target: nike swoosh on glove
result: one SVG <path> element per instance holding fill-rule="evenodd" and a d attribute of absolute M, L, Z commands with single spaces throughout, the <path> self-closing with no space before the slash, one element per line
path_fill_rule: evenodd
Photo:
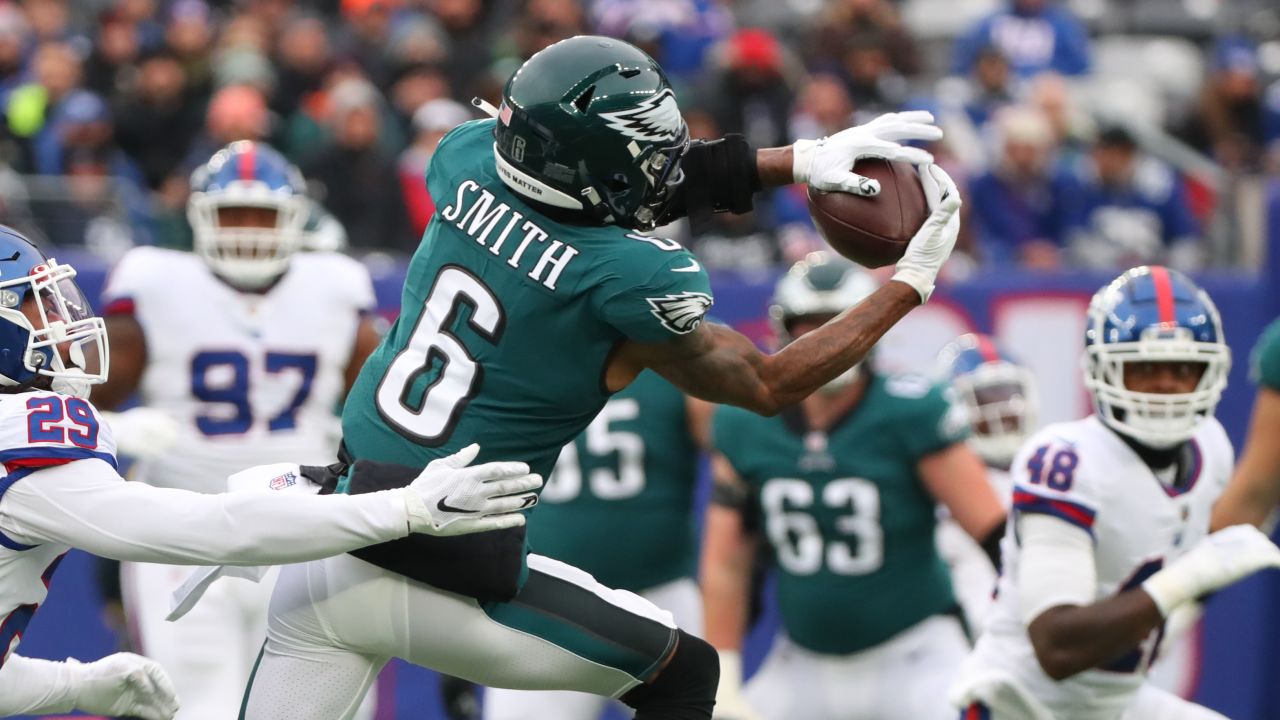
<path fill-rule="evenodd" d="M 933 125 L 933 115 L 925 110 L 884 114 L 863 125 L 845 129 L 833 135 L 817 140 L 799 140 L 793 144 L 793 178 L 795 183 L 806 183 L 819 191 L 840 191 L 869 197 L 878 195 L 881 189 L 878 181 L 853 173 L 851 169 L 858 160 L 864 158 L 877 158 L 919 165 L 933 163 L 933 155 L 922 149 L 898 144 L 903 141 L 935 141 L 943 138 L 942 130 Z"/>
<path fill-rule="evenodd" d="M 453 455 L 433 461 L 404 491 L 410 522 L 410 531 L 439 536 L 453 536 L 516 527 L 525 524 L 525 517 L 520 511 L 536 506 L 538 497 L 535 492 L 544 483 L 539 475 L 530 473 L 528 465 L 522 462 L 492 462 L 470 467 L 480 451 L 479 444 L 472 444 Z"/>
<path fill-rule="evenodd" d="M 1153 599 L 1163 616 L 1168 617 L 1176 608 L 1205 594 L 1218 590 L 1266 568 L 1280 568 L 1280 549 L 1263 533 L 1251 525 L 1235 525 L 1215 532 L 1205 537 L 1187 552 L 1147 579 L 1141 586 Z"/>
<path fill-rule="evenodd" d="M 176 714 L 180 705 L 174 686 L 161 666 L 149 659 L 130 653 L 117 653 L 92 663 L 81 663 L 73 659 L 66 661 L 76 676 L 76 706 L 79 710 L 100 715 L 137 717 L 143 720 L 171 720 Z"/>

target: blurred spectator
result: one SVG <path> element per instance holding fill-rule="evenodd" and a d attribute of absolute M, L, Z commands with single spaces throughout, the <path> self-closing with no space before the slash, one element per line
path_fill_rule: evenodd
<path fill-rule="evenodd" d="M 303 166 L 304 174 L 314 182 L 320 202 L 345 228 L 351 245 L 358 248 L 392 248 L 409 254 L 416 248 L 418 238 L 412 234 L 402 194 L 389 187 L 388 180 L 397 176 L 396 157 L 379 146 L 378 137 L 383 124 L 380 108 L 381 100 L 376 88 L 365 80 L 345 79 L 329 92 L 328 126 L 333 139 L 322 151 Z"/>
<path fill-rule="evenodd" d="M 29 140 L 25 164 L 19 170 L 29 170 L 38 164 L 50 165 L 54 162 L 40 159 L 54 157 L 58 152 L 58 141 L 52 123 L 60 105 L 81 83 L 81 60 L 69 44 L 50 42 L 38 47 L 32 59 L 33 81 L 15 89 L 10 93 L 5 111 L 12 136 Z"/>
<path fill-rule="evenodd" d="M 124 88 L 130 80 L 129 76 L 143 49 L 141 32 L 137 22 L 119 10 L 109 10 L 101 14 L 93 51 L 86 63 L 84 83 L 87 88 L 105 97 Z"/>
<path fill-rule="evenodd" d="M 88 47 L 85 39 L 74 34 L 70 25 L 70 15 L 67 0 L 26 0 L 22 4 L 22 8 L 26 15 L 33 33 L 33 42 L 40 44 L 51 42 L 68 42 L 76 46 L 76 50 L 87 53 Z"/>
<path fill-rule="evenodd" d="M 446 76 L 438 66 L 429 64 L 407 65 L 398 71 L 388 94 L 392 111 L 398 124 L 399 135 L 412 138 L 418 131 L 415 125 L 415 116 L 418 109 L 429 102 L 440 99 L 448 99 L 450 95 Z"/>
<path fill-rule="evenodd" d="M 1261 171 L 1267 146 L 1280 139 L 1280 85 L 1275 86 L 1271 92 L 1264 92 L 1255 45 L 1243 37 L 1228 37 L 1219 42 L 1214 50 L 1212 68 L 1204 83 L 1198 110 L 1182 133 L 1192 145 L 1211 155 L 1226 168 L 1237 171 Z"/>
<path fill-rule="evenodd" d="M 142 176 L 135 163 L 116 145 L 113 118 L 103 98 L 87 90 L 76 90 L 68 95 L 59 108 L 51 123 L 56 143 L 51 144 L 51 152 L 36 156 L 35 171 L 40 175 L 66 175 L 73 158 L 80 159 L 90 158 L 105 167 L 105 174 L 141 186 Z"/>
<path fill-rule="evenodd" d="M 1048 70 L 1067 75 L 1081 75 L 1089 70 L 1090 43 L 1086 29 L 1073 14 L 1056 0 L 1006 0 L 1006 7 L 980 20 L 973 28 L 957 39 L 954 47 L 953 74 L 964 76 L 971 74 L 984 48 L 995 47 L 1006 57 L 1015 73 L 1023 79 Z"/>
<path fill-rule="evenodd" d="M 275 54 L 277 77 L 276 88 L 270 103 L 272 110 L 282 117 L 287 117 L 297 110 L 299 106 L 307 96 L 320 90 L 325 76 L 333 62 L 332 51 L 326 26 L 319 16 L 299 13 L 287 21 L 280 35 Z"/>
<path fill-rule="evenodd" d="M 212 86 L 211 62 L 209 54 L 213 36 L 213 30 L 210 24 L 210 11 L 204 0 L 176 0 L 169 6 L 167 23 L 165 27 L 165 43 L 182 65 L 188 85 L 196 95 L 207 96 Z"/>
<path fill-rule="evenodd" d="M 850 38 L 860 38 L 881 48 L 887 62 L 898 75 L 911 76 L 920 72 L 921 57 L 910 34 L 904 26 L 894 6 L 887 0 L 837 0 L 829 4 L 825 12 L 816 23 L 816 31 L 808 47 L 810 64 L 816 67 L 828 67 L 834 64 L 841 64 Z"/>
<path fill-rule="evenodd" d="M 853 125 L 854 106 L 844 85 L 836 76 L 828 75 L 813 75 L 804 86 L 790 120 L 791 140 L 821 138 L 835 133 Z"/>
<path fill-rule="evenodd" d="M 1012 104 L 1014 100 L 1012 89 L 1009 64 L 1003 53 L 997 47 L 989 46 L 980 51 L 973 69 L 970 95 L 964 104 L 964 109 L 975 127 L 983 127 L 997 111 Z"/>
<path fill-rule="evenodd" d="M 13 5 L 0 5 L 0 108 L 6 107 L 9 93 L 28 79 L 25 66 L 27 46 L 30 28 L 22 11 Z"/>
<path fill-rule="evenodd" d="M 425 178 L 427 167 L 439 141 L 449 130 L 475 117 L 468 107 L 450 99 L 442 98 L 432 100 L 422 105 L 413 115 L 413 127 L 416 132 L 412 144 L 401 153 L 398 164 L 398 171 L 402 192 L 414 235 L 421 236 L 435 210 L 434 203 L 426 189 Z"/>
<path fill-rule="evenodd" d="M 1087 153 L 1096 130 L 1092 119 L 1074 102 L 1069 85 L 1062 76 L 1052 72 L 1041 74 L 1029 82 L 1026 94 L 1028 104 L 1040 110 L 1050 123 L 1059 156 L 1059 163 L 1068 168 L 1074 168 Z"/>
<path fill-rule="evenodd" d="M 712 0 L 600 0 L 592 5 L 593 31 L 599 34 L 623 38 L 639 46 L 660 62 L 670 77 L 691 79 L 703 68 L 707 51 L 732 33 L 734 26 L 734 14 L 741 12 L 741 3 L 735 3 L 732 10 L 723 3 Z M 772 0 L 768 0 L 768 6 L 782 5 Z"/>
<path fill-rule="evenodd" d="M 799 73 L 798 64 L 772 35 L 764 30 L 751 29 L 739 31 L 720 48 L 697 93 L 699 103 L 706 106 L 724 133 L 742 133 L 754 147 L 773 147 L 786 144 L 789 140 L 788 121 Z"/>
<path fill-rule="evenodd" d="M 157 51 L 144 58 L 138 68 L 138 79 L 133 92 L 121 96 L 116 106 L 116 135 L 122 149 L 138 162 L 147 186 L 155 190 L 178 169 L 202 127 L 204 112 L 198 101 L 189 95 L 183 67 L 174 55 L 166 51 Z"/>
<path fill-rule="evenodd" d="M 253 87 L 232 85 L 218 90 L 211 99 L 205 116 L 204 131 L 194 141 L 177 171 L 184 179 L 197 167 L 205 163 L 218 149 L 236 140 L 265 140 L 271 131 L 271 118 L 265 99 L 260 91 Z"/>
<path fill-rule="evenodd" d="M 450 86 L 458 97 L 469 99 L 472 95 L 486 96 L 478 87 L 482 79 L 487 73 L 494 54 L 491 34 L 485 26 L 485 7 L 481 0 L 425 0 L 425 8 L 440 24 L 446 35 L 450 51 L 449 62 L 445 70 Z"/>
<path fill-rule="evenodd" d="M 391 72 L 386 51 L 390 35 L 393 13 L 399 4 L 398 0 L 342 0 L 343 27 L 345 31 L 342 40 L 343 53 L 356 61 L 372 81 L 378 86 L 384 88 L 388 86 Z"/>
<path fill-rule="evenodd" d="M 846 39 L 840 60 L 839 71 L 845 82 L 859 113 L 869 119 L 874 115 L 897 110 L 906 99 L 908 87 L 904 79 L 891 64 L 885 37 L 875 33 L 861 33 L 850 36 Z"/>
<path fill-rule="evenodd" d="M 1072 222 L 1071 252 L 1075 263 L 1087 267 L 1113 270 L 1160 261 L 1183 271 L 1198 269 L 1204 263 L 1204 250 L 1201 246 L 1197 224 L 1191 213 L 1181 179 L 1171 167 L 1153 157 L 1141 156 L 1133 136 L 1124 127 L 1112 126 L 1101 132 L 1082 181 L 1081 199 Z"/>
<path fill-rule="evenodd" d="M 984 263 L 999 265 L 1015 263 L 1034 269 L 1052 269 L 1060 264 L 1060 251 L 1066 240 L 1077 190 L 1072 177 L 1054 162 L 1053 134 L 1049 122 L 1037 109 L 1011 106 L 996 114 L 995 125 L 999 147 L 997 159 L 989 171 L 973 179 L 969 185 L 968 202 L 976 233 L 979 253 Z"/>

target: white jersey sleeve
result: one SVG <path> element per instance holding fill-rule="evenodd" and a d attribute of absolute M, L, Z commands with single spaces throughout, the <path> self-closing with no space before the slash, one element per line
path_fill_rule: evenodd
<path fill-rule="evenodd" d="M 1070 429 L 1070 424 L 1048 427 L 1030 438 L 1015 457 L 1010 468 L 1012 487 L 1012 507 L 1015 517 L 1027 514 L 1042 514 L 1058 518 L 1091 533 L 1098 511 L 1105 503 L 1105 485 L 1096 480 L 1106 470 L 1098 466 L 1101 459 L 1090 454 L 1077 436 L 1059 430 Z"/>
<path fill-rule="evenodd" d="M 104 316 L 115 314 L 133 314 L 138 300 L 147 296 L 155 284 L 153 278 L 164 269 L 163 259 L 167 251 L 145 246 L 141 246 L 128 250 L 112 269 L 107 279 L 103 292 L 103 304 L 100 314 Z"/>

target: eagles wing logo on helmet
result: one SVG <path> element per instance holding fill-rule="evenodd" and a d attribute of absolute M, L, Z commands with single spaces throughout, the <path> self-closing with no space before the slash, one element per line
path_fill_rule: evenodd
<path fill-rule="evenodd" d="M 712 296 L 702 293 L 688 291 L 659 298 L 647 298 L 652 314 L 662 322 L 663 326 L 677 334 L 686 334 L 694 330 L 698 326 L 713 302 Z"/>
<path fill-rule="evenodd" d="M 599 115 L 605 119 L 607 126 L 637 140 L 652 142 L 670 141 L 676 138 L 681 127 L 682 119 L 674 94 L 670 89 L 666 89 L 647 98 L 634 107 L 614 112 L 604 112 Z"/>

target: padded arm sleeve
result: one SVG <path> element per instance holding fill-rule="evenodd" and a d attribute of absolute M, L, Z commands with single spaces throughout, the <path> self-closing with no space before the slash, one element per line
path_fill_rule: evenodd
<path fill-rule="evenodd" d="M 660 222 L 661 225 L 686 215 L 695 226 L 717 212 L 747 213 L 753 209 L 753 195 L 762 189 L 754 152 L 741 134 L 731 134 L 717 140 L 692 142 L 682 162 L 685 179 L 680 188 L 680 192 Z"/>
<path fill-rule="evenodd" d="M 1021 619 L 1027 626 L 1047 609 L 1062 605 L 1086 606 L 1096 601 L 1097 583 L 1092 536 L 1086 531 L 1070 523 L 1052 516 L 1039 514 L 1021 514 L 1017 520 L 1017 535 L 1021 549 L 1016 570 L 1018 574 L 1017 587 Z"/>
<path fill-rule="evenodd" d="M 322 497 L 288 493 L 258 493 L 202 494 L 124 481 L 106 461 L 82 460 L 38 471 L 11 486 L 0 503 L 0 528 L 13 539 L 25 544 L 56 543 L 79 548 L 104 557 L 131 561 L 205 565 L 271 565 L 309 561 L 408 535 L 407 510 L 400 489 L 357 496 Z"/>

